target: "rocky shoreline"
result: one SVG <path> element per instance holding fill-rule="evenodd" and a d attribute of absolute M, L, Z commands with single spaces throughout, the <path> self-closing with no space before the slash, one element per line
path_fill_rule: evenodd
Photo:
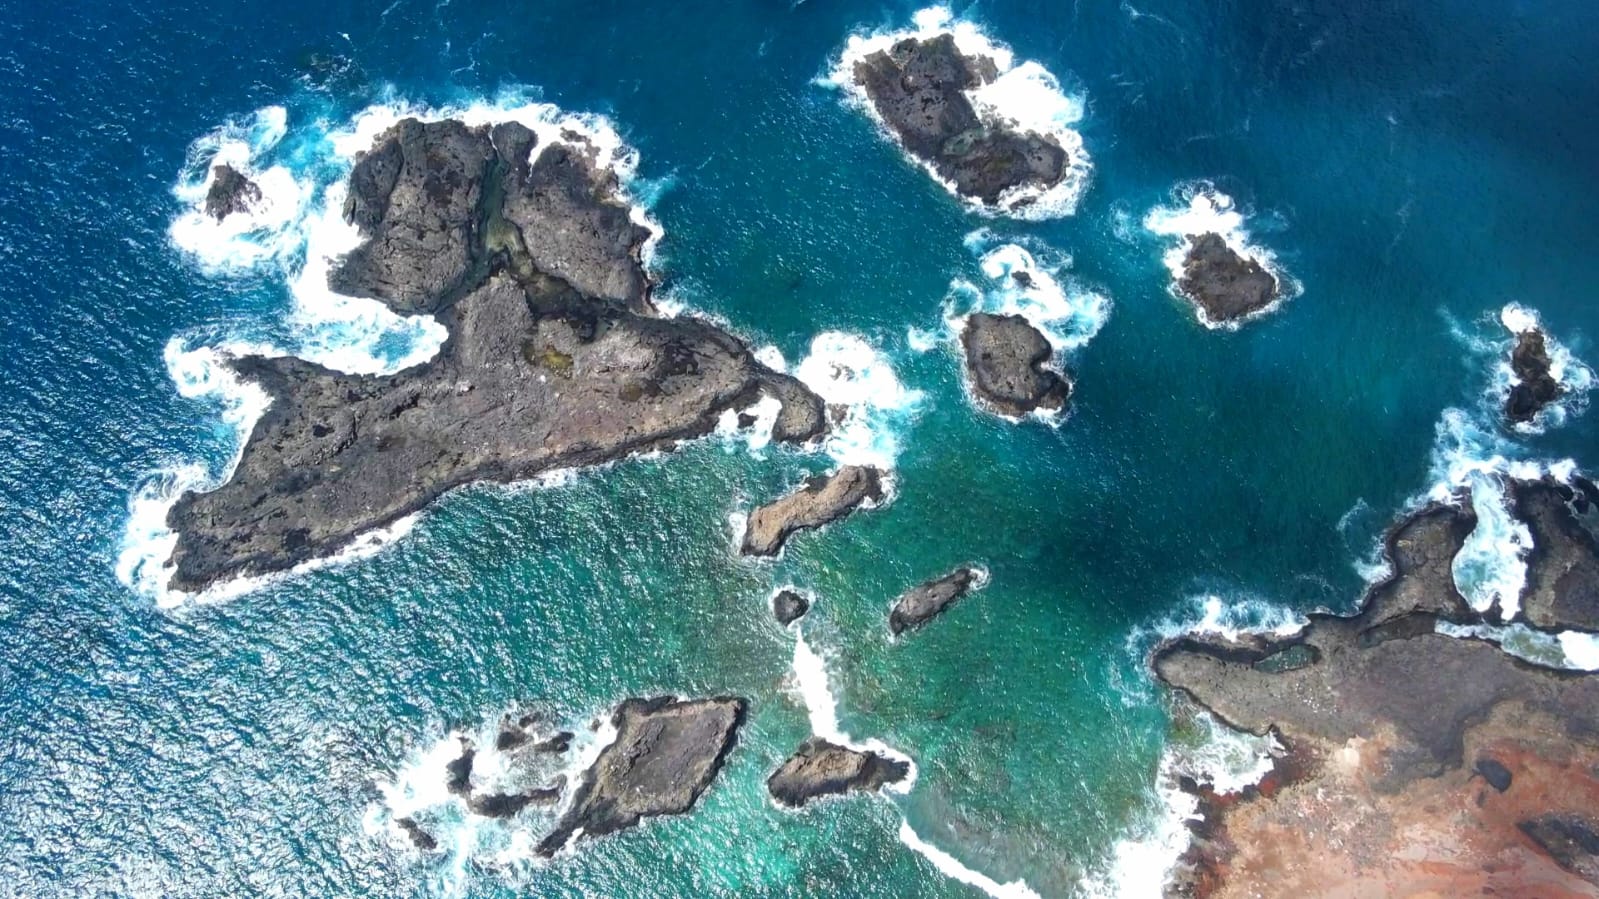
<path fill-rule="evenodd" d="M 235 576 L 281 571 L 338 552 L 358 536 L 397 521 L 464 483 L 523 480 L 552 469 L 594 465 L 709 433 L 722 413 L 770 396 L 782 403 L 772 438 L 793 443 L 813 439 L 826 429 L 822 401 L 796 380 L 762 366 L 741 341 L 715 326 L 690 318 L 660 318 L 649 301 L 650 280 L 639 259 L 648 230 L 634 223 L 614 173 L 597 165 L 597 151 L 577 134 L 542 148 L 531 130 L 514 123 L 472 128 L 456 121 L 422 122 L 408 118 L 380 136 L 354 164 L 345 214 L 365 238 L 330 274 L 330 286 L 344 294 L 377 299 L 401 314 L 434 314 L 450 333 L 434 360 L 389 376 L 351 376 L 293 358 L 244 357 L 229 363 L 241 377 L 260 385 L 273 401 L 250 435 L 231 479 L 211 492 L 184 494 L 169 512 L 168 524 L 178 534 L 171 587 L 193 591 Z"/>
<path fill-rule="evenodd" d="M 1527 883 L 1544 884 L 1548 895 L 1592 895 L 1599 883 L 1587 870 L 1599 854 L 1583 854 L 1581 835 L 1599 830 L 1599 676 L 1541 667 L 1515 658 L 1491 643 L 1436 633 L 1438 623 L 1474 624 L 1486 621 L 1455 589 L 1451 563 L 1477 522 L 1463 497 L 1413 513 L 1390 530 L 1385 546 L 1393 574 L 1369 589 L 1360 612 L 1349 617 L 1315 613 L 1294 637 L 1187 635 L 1157 647 L 1150 661 L 1158 680 L 1185 693 L 1230 726 L 1256 734 L 1273 733 L 1288 751 L 1266 783 L 1240 797 L 1219 797 L 1198 784 L 1187 783 L 1207 812 L 1171 892 L 1189 896 L 1320 895 L 1512 894 Z M 1595 496 L 1593 484 L 1546 479 L 1511 483 L 1518 514 L 1541 533 L 1567 535 L 1539 543 L 1543 554 L 1530 561 L 1526 606 L 1528 626 L 1554 630 L 1590 621 L 1599 599 L 1587 586 L 1599 558 L 1592 535 L 1575 515 Z M 1550 590 L 1559 601 L 1533 598 Z"/>

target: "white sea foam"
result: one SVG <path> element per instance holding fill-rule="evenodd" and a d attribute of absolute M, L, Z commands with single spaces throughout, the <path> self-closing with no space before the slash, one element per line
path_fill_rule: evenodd
<path fill-rule="evenodd" d="M 947 32 L 952 35 L 962 55 L 988 57 L 1000 74 L 994 81 L 965 92 L 979 117 L 989 123 L 1007 123 L 1054 139 L 1068 155 L 1068 168 L 1060 183 L 1048 188 L 1020 185 L 1004 192 L 992 206 L 964 197 L 924 159 L 911 158 L 932 177 L 969 207 L 986 215 L 1000 214 L 1027 220 L 1042 220 L 1072 215 L 1091 175 L 1092 162 L 1075 127 L 1084 115 L 1083 100 L 1066 93 L 1055 76 L 1035 61 L 1016 62 L 1012 50 L 983 33 L 975 23 L 956 19 L 946 6 L 933 6 L 915 13 L 912 28 L 852 34 L 831 72 L 817 83 L 842 90 L 851 103 L 863 109 L 891 140 L 899 141 L 852 76 L 856 63 L 907 38 L 928 39 Z"/>
<path fill-rule="evenodd" d="M 923 856 L 941 873 L 947 877 L 978 889 L 995 899 L 1036 899 L 1040 895 L 1021 880 L 1002 884 L 983 874 L 968 867 L 950 854 L 927 842 L 918 836 L 907 820 L 902 820 L 898 833 L 899 840 L 909 848 Z"/>
<path fill-rule="evenodd" d="M 1236 253 L 1246 258 L 1252 258 L 1278 280 L 1278 300 L 1236 321 L 1213 322 L 1199 305 L 1193 304 L 1200 323 L 1211 329 L 1237 329 L 1243 322 L 1269 314 L 1301 291 L 1298 283 L 1286 273 L 1272 252 L 1251 242 L 1244 215 L 1236 206 L 1233 199 L 1207 182 L 1182 183 L 1174 192 L 1174 205 L 1154 207 L 1144 218 L 1143 225 L 1148 232 L 1168 239 L 1171 245 L 1162 258 L 1171 276 L 1170 291 L 1180 299 L 1185 299 L 1177 286 L 1183 276 L 1189 238 L 1214 232 Z"/>
<path fill-rule="evenodd" d="M 887 356 L 859 336 L 832 330 L 815 336 L 808 354 L 793 373 L 830 406 L 844 407 L 843 421 L 832 424 L 822 448 L 841 464 L 873 465 L 885 471 L 893 468 L 901 448 L 901 437 L 919 409 L 923 399 L 923 393 L 902 386 Z"/>
<path fill-rule="evenodd" d="M 1469 478 L 1472 507 L 1477 517 L 1477 524 L 1452 561 L 1452 570 L 1456 587 L 1475 611 L 1486 614 L 1497 602 L 1502 620 L 1509 621 L 1518 615 L 1527 573 L 1526 559 L 1534 544 L 1528 526 L 1511 515 L 1503 482 L 1499 477 L 1484 473 L 1473 473 Z"/>
<path fill-rule="evenodd" d="M 1459 638 L 1474 638 L 1496 643 L 1506 652 L 1531 662 L 1548 667 L 1584 671 L 1599 671 L 1599 635 L 1570 631 L 1551 633 L 1535 630 L 1521 623 L 1497 625 L 1489 624 L 1459 625 L 1439 620 L 1435 628 L 1438 633 Z"/>
<path fill-rule="evenodd" d="M 1550 364 L 1550 374 L 1562 388 L 1562 394 L 1529 421 L 1511 425 L 1515 431 L 1525 434 L 1536 434 L 1561 425 L 1570 418 L 1580 414 L 1586 409 L 1589 394 L 1595 383 L 1594 371 L 1575 357 L 1569 349 L 1546 330 L 1534 310 L 1516 303 L 1508 303 L 1499 312 L 1499 321 L 1512 337 L 1511 341 L 1492 341 L 1487 349 L 1495 355 L 1492 381 L 1489 388 L 1490 400 L 1496 410 L 1502 408 L 1511 388 L 1519 382 L 1510 364 L 1509 353 L 1515 337 L 1526 331 L 1542 331 Z"/>
<path fill-rule="evenodd" d="M 1078 284 L 1067 275 L 1070 259 L 1046 247 L 1036 247 L 1037 253 L 1018 243 L 1003 242 L 984 228 L 966 236 L 965 244 L 979 259 L 980 268 L 990 283 L 981 291 L 964 281 L 952 282 L 949 312 L 959 319 L 947 322 L 958 335 L 957 323 L 973 312 L 1022 316 L 1043 333 L 1058 354 L 1085 347 L 1101 331 L 1111 312 L 1111 300 L 1102 293 Z M 964 307 L 955 303 L 965 299 Z"/>
<path fill-rule="evenodd" d="M 1229 641 L 1238 641 L 1246 635 L 1258 634 L 1281 638 L 1291 637 L 1301 632 L 1308 623 L 1308 619 L 1297 611 L 1253 597 L 1222 597 L 1211 593 L 1188 598 L 1184 607 L 1178 614 L 1156 623 L 1152 630 L 1159 638 L 1168 639 L 1190 634 L 1220 637 Z"/>

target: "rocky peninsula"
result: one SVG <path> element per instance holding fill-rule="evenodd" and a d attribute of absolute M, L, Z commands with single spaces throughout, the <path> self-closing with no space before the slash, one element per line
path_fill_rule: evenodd
<path fill-rule="evenodd" d="M 941 614 L 958 601 L 984 584 L 985 578 L 980 570 L 970 566 L 959 568 L 948 574 L 913 587 L 898 598 L 890 612 L 889 629 L 897 636 L 907 630 L 919 628 Z"/>
<path fill-rule="evenodd" d="M 1592 838 L 1599 824 L 1599 676 L 1542 667 L 1511 656 L 1490 642 L 1437 634 L 1438 622 L 1482 623 L 1454 586 L 1451 563 L 1477 522 L 1463 496 L 1455 502 L 1428 507 L 1398 522 L 1385 541 L 1392 574 L 1369 590 L 1358 615 L 1314 614 L 1294 637 L 1186 635 L 1159 646 L 1150 661 L 1159 680 L 1184 692 L 1232 727 L 1258 734 L 1274 733 L 1286 751 L 1264 783 L 1240 796 L 1219 796 L 1191 780 L 1183 785 L 1199 796 L 1204 813 L 1173 893 L 1192 896 L 1317 895 L 1487 895 L 1592 896 L 1599 889 Z M 1533 564 L 1532 588 L 1552 590 L 1560 602 L 1527 604 L 1534 625 L 1564 626 L 1576 620 L 1596 558 L 1591 534 L 1585 539 L 1549 539 Z M 1542 481 L 1513 484 L 1518 513 L 1540 530 L 1584 528 L 1576 509 L 1592 501 L 1592 484 Z"/>
<path fill-rule="evenodd" d="M 960 196 L 992 207 L 1000 204 L 1007 193 L 1018 188 L 1048 188 L 1060 183 L 1067 175 L 1071 162 L 1067 152 L 1053 136 L 1020 129 L 994 115 L 982 116 L 968 94 L 1000 76 L 994 61 L 988 57 L 963 55 L 951 33 L 924 38 L 909 37 L 856 62 L 850 74 L 886 126 L 909 153 L 927 165 Z"/>
<path fill-rule="evenodd" d="M 1275 275 L 1264 268 L 1258 259 L 1238 253 L 1218 234 L 1208 232 L 1186 237 L 1188 247 L 1177 284 L 1177 291 L 1193 303 L 1208 324 L 1222 324 L 1236 322 L 1262 311 L 1278 300 L 1282 289 Z"/>
<path fill-rule="evenodd" d="M 876 791 L 887 785 L 903 781 L 909 775 L 909 762 L 893 759 L 874 751 L 847 748 L 814 736 L 806 741 L 767 779 L 768 791 L 778 803 L 791 808 L 801 807 L 817 797 L 843 794 L 854 791 Z"/>
<path fill-rule="evenodd" d="M 649 699 L 628 699 L 617 708 L 611 720 L 618 734 L 582 776 L 569 807 L 536 849 L 543 856 L 553 855 L 577 835 L 596 837 L 634 826 L 643 818 L 688 812 L 716 776 L 733 746 L 749 705 L 745 699 L 725 696 L 690 701 L 663 696 Z"/>
<path fill-rule="evenodd" d="M 750 514 L 741 544 L 741 554 L 763 556 L 775 556 L 791 536 L 799 530 L 819 528 L 843 517 L 863 504 L 877 504 L 885 497 L 882 474 L 874 467 L 847 465 L 828 475 L 808 478 L 797 490 L 771 503 L 758 507 Z"/>
<path fill-rule="evenodd" d="M 439 353 L 427 363 L 387 376 L 348 375 L 293 358 L 247 357 L 231 360 L 235 372 L 266 390 L 272 403 L 250 434 L 231 479 L 211 492 L 186 494 L 170 509 L 168 524 L 178 535 L 171 586 L 192 591 L 233 576 L 279 571 L 338 551 L 366 532 L 392 524 L 463 483 L 525 479 L 552 469 L 593 465 L 707 434 L 723 413 L 771 396 L 782 404 L 772 437 L 781 441 L 806 441 L 825 430 L 823 402 L 796 380 L 760 365 L 740 339 L 693 318 L 662 318 L 654 312 L 640 251 L 650 232 L 634 222 L 614 172 L 598 164 L 596 148 L 571 131 L 546 145 L 519 123 L 473 127 L 457 122 L 406 119 L 383 134 L 353 164 L 344 214 L 365 239 L 330 272 L 330 286 L 341 293 L 379 300 L 400 314 L 434 314 L 450 333 Z"/>
<path fill-rule="evenodd" d="M 1021 315 L 996 315 L 978 312 L 968 316 L 962 335 L 966 366 L 974 392 L 985 403 L 1003 415 L 1019 418 L 1038 410 L 1053 411 L 1065 407 L 1072 390 L 1072 383 L 1059 372 L 1047 367 L 1054 350 L 1042 333 Z"/>

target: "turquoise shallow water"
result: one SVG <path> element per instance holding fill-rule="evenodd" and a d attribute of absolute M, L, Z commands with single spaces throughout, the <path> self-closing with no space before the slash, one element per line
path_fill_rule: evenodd
<path fill-rule="evenodd" d="M 1155 819 L 1168 716 L 1138 657 L 1159 622 L 1197 618 L 1203 594 L 1301 609 L 1348 605 L 1380 528 L 1427 486 L 1444 409 L 1477 410 L 1490 366 L 1460 335 L 1493 335 L 1490 317 L 1512 299 L 1532 307 L 1578 358 L 1595 359 L 1595 131 L 1597 10 L 1582 3 L 1223 4 L 983 3 L 958 10 L 1086 100 L 1081 130 L 1096 169 L 1075 217 L 1040 223 L 988 221 L 965 211 L 817 79 L 853 29 L 907 24 L 915 6 L 850 3 L 432 5 L 432 3 L 16 8 L 0 19 L 0 367 L 0 560 L 0 895 L 974 895 L 899 842 L 899 822 L 1001 883 L 1022 877 L 1043 895 L 1073 895 Z M 220 471 L 233 446 L 214 404 L 178 396 L 162 357 L 168 340 L 286 339 L 290 297 L 278 271 L 208 276 L 167 239 L 181 204 L 171 193 L 191 141 L 265 106 L 285 106 L 289 131 L 277 159 L 309 179 L 313 141 L 373 102 L 464 103 L 510 90 L 609 117 L 638 153 L 664 235 L 657 264 L 670 294 L 796 362 L 823 330 L 863 335 L 923 400 L 891 429 L 900 441 L 894 502 L 794 544 L 775 565 L 736 560 L 727 516 L 828 465 L 826 457 L 705 442 L 538 490 L 463 489 L 424 516 L 411 535 L 371 559 L 286 580 L 223 603 L 164 610 L 115 578 L 131 498 L 154 472 L 194 459 Z M 693 815 L 656 822 L 534 871 L 420 860 L 364 827 L 388 784 L 451 727 L 471 727 L 521 703 L 578 726 L 622 697 L 652 691 L 741 693 L 755 702 L 739 751 Z M 1071 255 L 1070 277 L 1113 300 L 1102 332 L 1070 357 L 1079 393 L 1063 425 L 1010 424 L 974 411 L 949 348 L 915 352 L 907 331 L 937 328 L 952 278 L 981 279 L 963 239 L 980 225 Z M 1251 232 L 1303 286 L 1303 295 L 1238 332 L 1207 331 L 1167 291 L 1161 244 L 1140 222 L 1180 184 L 1204 178 L 1239 200 Z M 909 796 L 828 803 L 794 816 L 765 800 L 763 777 L 811 728 L 789 682 L 795 643 L 767 615 L 767 593 L 790 581 L 819 596 L 804 634 L 826 660 L 844 731 L 882 740 L 916 759 L 921 776 Z M 991 585 L 923 633 L 891 644 L 882 616 L 903 587 L 973 559 L 990 568 Z M 1577 415 L 1563 428 L 1513 441 L 1506 452 L 1592 463 L 1593 417 Z M 360 67 L 331 78 L 309 65 L 311 52 L 340 54 Z"/>

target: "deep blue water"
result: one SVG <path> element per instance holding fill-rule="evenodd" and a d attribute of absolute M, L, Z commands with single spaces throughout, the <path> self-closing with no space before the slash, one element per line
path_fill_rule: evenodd
<path fill-rule="evenodd" d="M 987 221 L 964 210 L 816 79 L 853 29 L 906 25 L 916 5 L 809 3 L 394 3 L 10 5 L 0 17 L 0 676 L 0 895 L 605 895 L 968 895 L 895 837 L 901 814 L 926 838 L 999 881 L 1022 878 L 1044 895 L 1071 895 L 1152 818 L 1167 713 L 1137 658 L 1156 622 L 1193 616 L 1204 593 L 1295 608 L 1348 605 L 1380 528 L 1427 486 L 1443 410 L 1480 408 L 1490 363 L 1458 334 L 1494 334 L 1489 318 L 1510 300 L 1529 306 L 1577 357 L 1597 362 L 1598 216 L 1599 6 L 1581 2 L 1344 2 L 982 3 L 956 9 L 1087 101 L 1080 128 L 1096 169 L 1076 216 L 1043 223 Z M 797 360 L 818 331 L 863 334 L 925 399 L 902 427 L 896 501 L 797 545 L 773 568 L 739 562 L 728 553 L 727 513 L 774 494 L 826 460 L 775 452 L 763 461 L 710 442 L 538 491 L 464 490 L 444 500 L 406 540 L 370 560 L 294 578 L 220 604 L 162 610 L 114 576 L 132 494 L 156 470 L 196 458 L 219 470 L 233 441 L 213 405 L 178 396 L 162 358 L 168 341 L 273 332 L 289 307 L 282 279 L 269 272 L 210 277 L 169 242 L 174 185 L 192 140 L 270 104 L 287 107 L 292 133 L 336 127 L 368 104 L 398 97 L 441 106 L 514 88 L 614 120 L 658 186 L 662 276 L 691 305 Z M 549 867 L 514 872 L 420 860 L 363 827 L 382 783 L 444 733 L 524 702 L 576 723 L 644 690 L 744 693 L 756 704 L 742 748 L 696 812 L 590 845 Z M 1007 424 L 972 409 L 949 351 L 913 352 L 906 330 L 935 327 L 952 278 L 977 276 L 963 237 L 981 225 L 1071 254 L 1071 276 L 1113 299 L 1103 332 L 1070 359 L 1079 380 L 1073 415 L 1059 427 Z M 784 686 L 794 642 L 766 618 L 765 595 L 790 580 L 821 597 L 807 637 L 825 651 L 846 730 L 883 739 L 917 759 L 922 777 L 908 797 L 843 801 L 791 816 L 765 802 L 763 776 L 810 729 Z M 1139 222 L 1179 184 L 1204 178 L 1233 196 L 1304 293 L 1239 332 L 1207 331 L 1167 292 L 1161 245 Z M 889 645 L 880 615 L 900 588 L 973 558 L 989 565 L 992 586 L 917 638 Z M 1594 417 L 1578 415 L 1562 428 L 1514 441 L 1513 452 L 1593 464 Z M 360 69 L 326 78 L 310 54 L 339 54 Z"/>

